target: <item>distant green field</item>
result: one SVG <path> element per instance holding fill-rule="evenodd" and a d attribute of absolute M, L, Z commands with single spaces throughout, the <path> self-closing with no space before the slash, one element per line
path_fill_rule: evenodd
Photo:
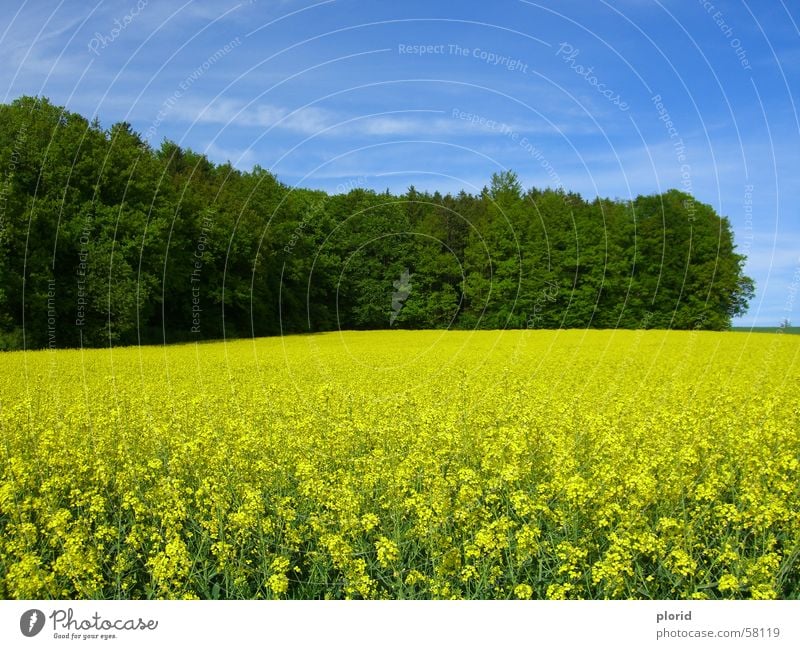
<path fill-rule="evenodd" d="M 773 327 L 732 327 L 732 330 L 738 332 L 767 333 L 776 333 L 780 331 L 791 334 L 800 334 L 800 327 L 793 327 L 781 328 L 777 326 Z"/>

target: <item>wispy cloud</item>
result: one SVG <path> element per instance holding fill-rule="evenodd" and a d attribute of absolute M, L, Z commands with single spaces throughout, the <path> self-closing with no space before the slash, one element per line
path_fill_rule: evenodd
<path fill-rule="evenodd" d="M 580 129 L 568 124 L 551 124 L 544 120 L 499 122 L 480 115 L 464 118 L 453 117 L 453 109 L 401 109 L 376 113 L 358 113 L 313 106 L 294 109 L 270 103 L 249 104 L 234 99 L 220 99 L 209 103 L 198 100 L 184 101 L 173 110 L 173 117 L 183 122 L 223 125 L 238 128 L 269 128 L 288 131 L 307 136 L 341 137 L 366 136 L 411 137 L 429 137 L 435 135 L 439 137 L 493 137 L 501 140 L 513 132 L 520 137 L 536 135 L 559 136 L 567 132 L 591 133 L 591 129 Z"/>

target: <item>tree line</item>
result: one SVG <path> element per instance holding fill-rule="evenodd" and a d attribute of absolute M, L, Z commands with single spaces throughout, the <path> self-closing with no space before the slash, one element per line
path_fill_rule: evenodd
<path fill-rule="evenodd" d="M 43 98 L 22 97 L 0 108 L 0 349 L 144 344 L 341 329 L 429 328 L 635 328 L 726 329 L 733 317 L 744 313 L 753 294 L 753 281 L 743 274 L 744 256 L 736 253 L 729 220 L 677 189 L 633 200 L 589 199 L 561 189 L 524 189 L 513 171 L 497 172 L 479 193 L 418 192 L 412 185 L 403 195 L 370 191 L 353 181 L 339 194 L 289 187 L 258 165 L 247 173 L 166 140 L 156 149 L 124 122 L 106 128 Z"/>

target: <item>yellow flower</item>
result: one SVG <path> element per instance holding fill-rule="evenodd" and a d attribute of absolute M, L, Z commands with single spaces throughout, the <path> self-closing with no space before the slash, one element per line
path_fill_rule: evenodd
<path fill-rule="evenodd" d="M 747 339 L 748 363 L 741 363 L 741 338 L 733 332 L 565 331 L 356 332 L 150 348 L 0 354 L 0 511 L 2 515 L 0 597 L 8 599 L 193 597 L 424 598 L 526 598 L 541 593 L 550 598 L 797 598 L 796 582 L 785 575 L 800 521 L 798 409 L 795 388 L 800 378 L 795 337 L 766 335 Z"/>
<path fill-rule="evenodd" d="M 365 532 L 368 532 L 375 528 L 379 523 L 379 518 L 375 514 L 371 513 L 366 513 L 361 518 L 361 523 L 363 528 Z"/>
<path fill-rule="evenodd" d="M 286 593 L 289 585 L 289 580 L 285 573 L 289 570 L 290 564 L 289 558 L 281 557 L 277 557 L 271 562 L 270 569 L 272 573 L 267 580 L 267 584 L 272 592 L 273 596 L 277 597 Z"/>
<path fill-rule="evenodd" d="M 720 579 L 718 585 L 718 589 L 722 592 L 736 591 L 739 587 L 739 582 L 737 578 L 733 575 L 729 574 L 724 574 Z"/>
<path fill-rule="evenodd" d="M 394 542 L 385 537 L 380 537 L 375 543 L 378 561 L 383 568 L 387 568 L 398 560 L 400 556 L 400 551 Z"/>

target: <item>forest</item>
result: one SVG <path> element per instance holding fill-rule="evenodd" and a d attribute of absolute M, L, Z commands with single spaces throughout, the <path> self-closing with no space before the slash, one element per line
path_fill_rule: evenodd
<path fill-rule="evenodd" d="M 339 194 L 288 186 L 258 164 L 250 172 L 212 162 L 204 155 L 165 139 L 156 149 L 124 121 L 107 128 L 40 97 L 24 97 L 0 106 L 0 350 L 167 343 L 346 329 L 467 329 L 542 328 L 728 329 L 734 316 L 744 314 L 754 294 L 754 282 L 743 274 L 744 256 L 737 253 L 730 222 L 712 208 L 677 190 L 630 199 L 589 198 L 558 188 L 524 189 L 514 171 L 497 171 L 479 193 L 444 194 L 408 188 L 403 195 L 368 190 L 351 180 Z"/>

